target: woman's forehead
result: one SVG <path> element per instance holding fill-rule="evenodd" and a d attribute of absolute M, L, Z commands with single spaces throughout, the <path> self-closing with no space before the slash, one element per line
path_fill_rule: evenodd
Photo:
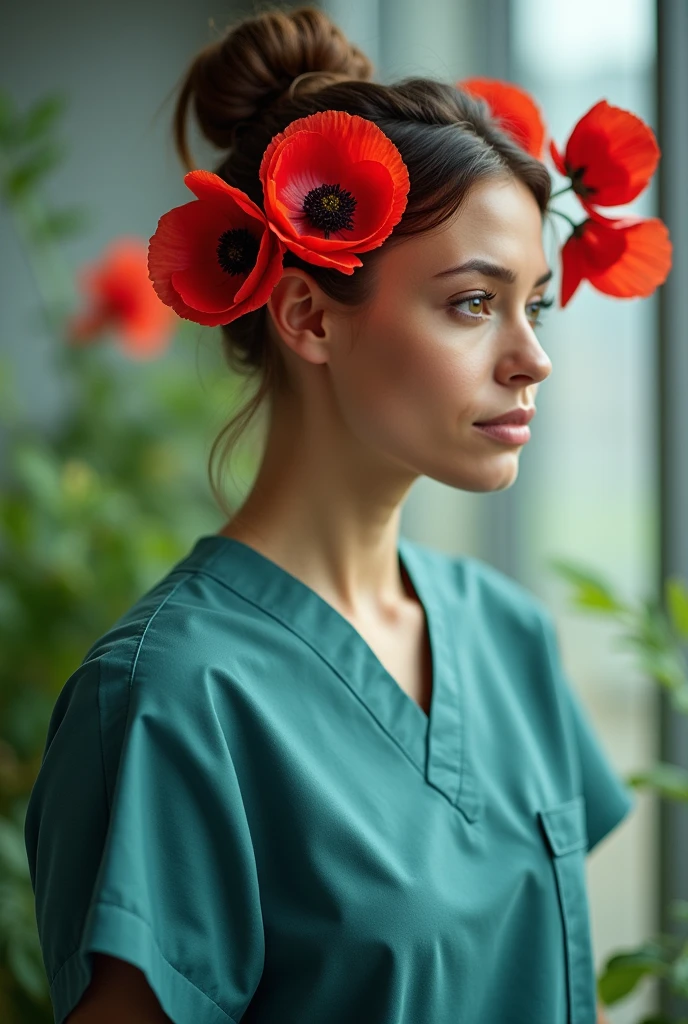
<path fill-rule="evenodd" d="M 514 285 L 526 279 L 528 288 L 549 270 L 542 242 L 542 224 L 538 213 L 534 222 L 526 218 L 511 219 L 495 216 L 480 216 L 477 211 L 465 210 L 465 216 L 459 216 L 450 223 L 434 230 L 410 236 L 381 255 L 380 272 L 386 278 L 430 280 L 439 285 L 446 284 L 451 285 L 454 280 L 460 285 L 461 277 L 470 278 L 470 272 L 490 276 L 490 265 L 512 272 L 510 281 L 507 274 L 501 275 L 503 284 Z M 465 273 L 459 274 L 456 269 L 468 263 Z"/>

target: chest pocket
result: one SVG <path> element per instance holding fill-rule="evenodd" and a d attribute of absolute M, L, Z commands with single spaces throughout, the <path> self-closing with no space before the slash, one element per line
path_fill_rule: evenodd
<path fill-rule="evenodd" d="M 588 841 L 585 814 L 585 800 L 581 794 L 571 799 L 539 810 L 538 815 L 543 827 L 555 874 L 565 938 L 568 1005 L 568 1024 L 591 1024 L 596 1018 L 596 983 L 593 956 L 585 868 L 585 859 Z"/>

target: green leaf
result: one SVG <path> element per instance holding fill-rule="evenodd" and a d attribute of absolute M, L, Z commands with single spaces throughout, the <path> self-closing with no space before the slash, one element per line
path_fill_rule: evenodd
<path fill-rule="evenodd" d="M 658 651 L 640 648 L 638 654 L 640 667 L 644 673 L 654 678 L 659 684 L 672 691 L 677 691 L 682 687 L 685 681 L 685 670 L 682 662 L 674 651 Z"/>
<path fill-rule="evenodd" d="M 665 598 L 671 621 L 677 632 L 684 637 L 688 637 L 688 589 L 683 581 L 677 577 L 670 577 L 665 584 Z"/>
<path fill-rule="evenodd" d="M 22 832 L 17 828 L 15 824 L 4 817 L 0 817 L 0 863 L 4 875 L 11 873 L 20 877 L 28 876 L 28 865 L 26 851 Z"/>
<path fill-rule="evenodd" d="M 675 640 L 667 617 L 658 599 L 652 595 L 641 602 L 644 618 L 641 619 L 641 627 L 643 634 L 647 636 L 649 642 L 658 648 L 675 647 Z"/>
<path fill-rule="evenodd" d="M 41 219 L 32 226 L 31 233 L 32 240 L 38 244 L 51 239 L 60 240 L 71 237 L 87 229 L 92 221 L 90 211 L 84 207 L 73 207 L 47 211 Z"/>
<path fill-rule="evenodd" d="M 36 999 L 40 999 L 48 990 L 47 979 L 44 967 L 39 955 L 40 949 L 36 950 L 30 947 L 26 943 L 10 940 L 8 948 L 8 964 L 22 988 Z"/>
<path fill-rule="evenodd" d="M 633 773 L 626 780 L 628 784 L 634 787 L 648 787 L 656 790 L 659 795 L 668 799 L 688 801 L 688 770 L 680 766 L 668 763 L 659 762 L 644 771 Z"/>
<path fill-rule="evenodd" d="M 569 562 L 557 558 L 548 560 L 548 563 L 555 573 L 574 585 L 578 589 L 573 598 L 577 606 L 593 609 L 605 613 L 625 613 L 631 611 L 630 607 L 617 599 L 605 582 L 591 571 Z"/>
<path fill-rule="evenodd" d="M 669 621 L 658 601 L 651 597 L 641 601 L 641 611 L 636 615 L 630 632 L 614 639 L 616 646 L 636 649 L 641 668 L 668 689 L 680 692 L 686 682 L 686 666 L 682 651 L 671 628 Z"/>
<path fill-rule="evenodd" d="M 24 198 L 31 190 L 39 182 L 57 166 L 64 158 L 64 147 L 55 143 L 46 143 L 17 165 L 8 173 L 3 182 L 3 191 L 6 198 L 11 201 Z"/>
<path fill-rule="evenodd" d="M 12 630 L 21 628 L 25 621 L 24 614 L 25 610 L 14 588 L 0 578 L 0 632 L 8 632 Z"/>
<path fill-rule="evenodd" d="M 35 143 L 48 135 L 67 106 L 67 97 L 63 94 L 54 94 L 37 101 L 25 114 L 19 114 L 10 94 L 0 90 L 0 144 L 9 150 Z"/>
<path fill-rule="evenodd" d="M 60 465 L 53 454 L 49 453 L 30 443 L 17 444 L 11 454 L 15 472 L 30 493 L 38 502 L 40 507 L 53 513 L 60 507 L 62 500 L 62 493 L 60 475 Z"/>
<path fill-rule="evenodd" d="M 670 981 L 672 985 L 680 994 L 688 996 L 688 955 L 682 955 L 673 964 L 670 976 Z"/>
<path fill-rule="evenodd" d="M 61 115 L 65 112 L 67 105 L 67 97 L 63 94 L 54 94 L 36 102 L 23 119 L 21 135 L 21 142 L 33 142 L 38 140 L 50 130 Z"/>
<path fill-rule="evenodd" d="M 597 982 L 597 991 L 604 1005 L 610 1005 L 627 996 L 644 976 L 651 975 L 664 977 L 668 974 L 667 953 L 659 943 L 650 940 L 634 950 L 614 955 L 607 962 Z"/>

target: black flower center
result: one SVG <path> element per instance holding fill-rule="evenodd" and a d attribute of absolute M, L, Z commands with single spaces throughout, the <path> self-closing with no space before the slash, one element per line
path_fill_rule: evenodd
<path fill-rule="evenodd" d="M 259 250 L 259 240 L 245 228 L 229 229 L 220 236 L 217 246 L 217 258 L 222 270 L 233 275 L 248 273 L 255 265 Z"/>
<path fill-rule="evenodd" d="M 324 184 L 309 191 L 303 199 L 303 211 L 315 227 L 323 230 L 326 238 L 334 231 L 353 228 L 353 215 L 357 201 L 350 192 L 341 188 L 339 184 Z"/>
<path fill-rule="evenodd" d="M 574 192 L 583 198 L 586 198 L 593 195 L 599 191 L 598 188 L 585 184 L 583 180 L 585 174 L 587 170 L 587 166 L 582 166 L 574 169 L 569 163 L 564 163 L 572 182 L 572 188 Z"/>

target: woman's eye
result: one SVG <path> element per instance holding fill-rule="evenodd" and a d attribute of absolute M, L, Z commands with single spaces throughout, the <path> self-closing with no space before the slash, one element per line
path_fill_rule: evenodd
<path fill-rule="evenodd" d="M 481 314 L 483 303 L 494 298 L 497 293 L 485 293 L 468 297 L 451 304 L 452 308 L 458 312 L 463 318 L 478 321 L 486 319 Z M 553 305 L 553 300 L 542 299 L 528 304 L 527 308 L 535 311 L 529 316 L 534 327 L 540 326 L 542 322 L 541 311 Z M 468 306 L 468 312 L 461 311 L 460 306 Z"/>
<path fill-rule="evenodd" d="M 542 312 L 552 306 L 554 302 L 554 298 L 544 299 L 544 298 L 528 305 L 537 307 L 535 319 L 533 323 L 533 327 L 537 327 L 542 325 L 544 321 L 543 319 Z"/>
<path fill-rule="evenodd" d="M 494 298 L 494 294 L 482 294 L 468 297 L 451 304 L 454 308 L 459 310 L 462 315 L 467 316 L 472 319 L 483 319 L 480 315 L 484 301 Z M 468 304 L 468 312 L 463 314 L 459 307 Z"/>
<path fill-rule="evenodd" d="M 469 305 L 470 308 L 470 303 L 478 304 L 469 309 L 469 312 L 477 313 L 481 312 L 483 302 L 485 301 L 483 297 L 472 297 L 463 301 L 466 301 Z"/>

